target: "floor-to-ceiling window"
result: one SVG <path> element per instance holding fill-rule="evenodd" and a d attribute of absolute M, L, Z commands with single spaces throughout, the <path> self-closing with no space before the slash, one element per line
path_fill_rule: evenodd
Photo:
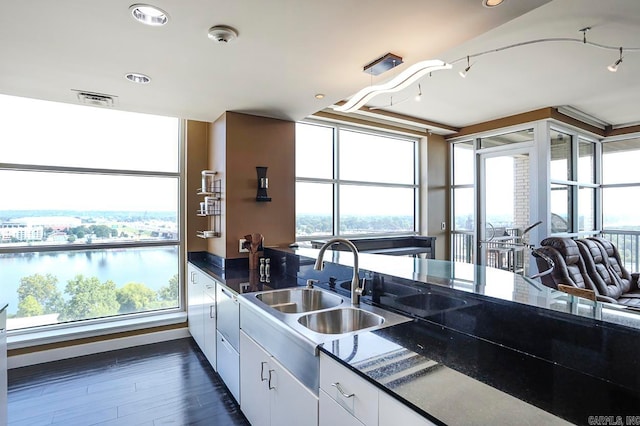
<path fill-rule="evenodd" d="M 567 234 L 587 236 L 597 233 L 596 197 L 599 185 L 596 172 L 596 142 L 574 132 L 551 128 L 549 145 L 550 155 L 550 208 L 551 214 L 550 235 Z"/>
<path fill-rule="evenodd" d="M 0 115 L 4 118 L 0 140 L 0 301 L 8 303 L 8 329 L 15 333 L 111 322 L 124 318 L 181 310 L 179 214 L 181 138 L 180 119 L 0 95 Z"/>
<path fill-rule="evenodd" d="M 451 229 L 452 260 L 470 263 L 474 262 L 475 243 L 475 140 L 453 143 L 451 152 L 452 162 L 451 210 L 453 219 Z"/>
<path fill-rule="evenodd" d="M 418 143 L 417 139 L 334 124 L 314 122 L 296 123 L 296 239 L 303 240 L 337 235 L 346 236 L 414 234 L 418 228 Z"/>
<path fill-rule="evenodd" d="M 494 250 L 476 257 L 474 250 L 475 246 L 467 241 L 475 236 L 479 241 L 479 247 L 502 248 L 495 242 L 497 236 L 509 241 L 512 233 L 517 236 L 531 225 L 540 222 L 525 238 L 516 238 L 519 243 L 535 244 L 542 238 L 549 235 L 586 237 L 598 234 L 601 228 L 600 218 L 599 141 L 585 133 L 565 128 L 557 123 L 546 121 L 517 127 L 510 131 L 497 130 L 490 133 L 475 135 L 463 140 L 454 140 L 451 149 L 452 180 L 451 199 L 453 216 L 452 241 L 452 259 L 460 261 L 485 261 L 504 266 L 502 251 Z M 472 201 L 476 203 L 474 210 L 468 204 Z M 525 252 L 522 264 L 527 265 Z M 531 238 L 534 232 L 539 238 Z"/>
<path fill-rule="evenodd" d="M 635 172 L 640 162 L 640 137 L 636 137 L 607 141 L 602 144 L 602 194 L 603 216 L 603 232 L 605 236 L 613 241 L 618 248 L 625 265 L 629 270 L 638 271 L 640 267 L 640 222 L 638 218 L 637 201 L 640 197 L 640 176 Z"/>

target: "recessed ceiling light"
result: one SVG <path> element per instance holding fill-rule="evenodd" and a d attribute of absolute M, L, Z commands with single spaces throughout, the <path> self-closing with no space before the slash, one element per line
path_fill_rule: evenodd
<path fill-rule="evenodd" d="M 483 6 L 490 8 L 498 6 L 502 4 L 506 0 L 483 0 L 482 2 Z"/>
<path fill-rule="evenodd" d="M 161 26 L 167 23 L 169 18 L 167 13 L 160 9 L 154 6 L 145 4 L 133 4 L 129 9 L 134 19 L 144 24 L 152 26 Z"/>
<path fill-rule="evenodd" d="M 136 83 L 142 84 L 146 84 L 150 82 L 151 80 L 149 76 L 139 73 L 129 73 L 124 76 L 130 81 Z"/>
<path fill-rule="evenodd" d="M 323 99 L 325 96 L 324 94 L 320 93 L 319 93 L 315 95 L 315 98 L 321 100 L 319 99 Z"/>

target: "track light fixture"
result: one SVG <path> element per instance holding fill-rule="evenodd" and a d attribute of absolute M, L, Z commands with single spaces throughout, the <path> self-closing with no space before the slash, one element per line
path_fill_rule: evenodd
<path fill-rule="evenodd" d="M 623 59 L 623 49 L 626 53 L 633 52 L 640 52 L 640 47 L 618 47 L 601 44 L 589 41 L 586 36 L 591 27 L 585 27 L 579 30 L 582 34 L 581 38 L 562 37 L 535 39 L 512 44 L 464 56 L 448 63 L 438 60 L 428 60 L 417 63 L 408 68 L 386 83 L 367 87 L 361 90 L 351 97 L 348 101 L 341 105 L 332 107 L 335 111 L 344 112 L 354 112 L 376 96 L 385 93 L 390 93 L 399 91 L 418 81 L 421 77 L 434 71 L 445 69 L 451 69 L 453 65 L 462 62 L 466 59 L 466 68 L 458 73 L 464 79 L 471 67 L 470 59 L 519 47 L 543 43 L 567 42 L 576 43 L 607 50 L 619 50 L 619 59 L 607 67 L 609 71 L 616 72 Z M 414 99 L 418 100 L 422 93 L 420 84 L 418 85 L 419 93 Z M 388 105 L 370 108 L 377 109 L 388 107 L 393 105 Z"/>
<path fill-rule="evenodd" d="M 418 84 L 418 93 L 415 97 L 414 100 L 418 102 L 421 101 L 422 95 L 421 86 L 422 85 Z"/>
<path fill-rule="evenodd" d="M 607 67 L 607 69 L 611 72 L 617 72 L 617 70 L 620 64 L 622 63 L 623 59 L 623 49 L 624 48 L 620 47 L 619 52 L 619 59 L 617 60 L 612 64 Z"/>
<path fill-rule="evenodd" d="M 465 78 L 466 78 L 466 76 L 471 67 L 470 63 L 470 59 L 468 55 L 467 57 L 467 66 L 464 70 L 459 72 L 460 77 Z"/>

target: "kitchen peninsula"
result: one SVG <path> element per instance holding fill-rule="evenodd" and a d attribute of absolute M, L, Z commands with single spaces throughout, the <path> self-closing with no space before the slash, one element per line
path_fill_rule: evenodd
<path fill-rule="evenodd" d="M 640 346 L 640 316 L 625 310 L 579 299 L 547 288 L 532 280 L 501 270 L 436 260 L 360 254 L 360 276 L 368 281 L 363 301 L 405 315 L 411 320 L 397 325 L 338 336 L 320 347 L 320 371 L 324 362 L 333 362 L 372 385 L 379 391 L 381 425 L 387 397 L 416 413 L 427 422 L 438 424 L 528 422 L 537 424 L 588 423 L 589 416 L 614 415 L 637 415 L 640 404 L 640 371 L 638 357 L 629 349 Z M 303 286 L 308 278 L 318 280 L 317 286 L 348 298 L 353 258 L 349 252 L 327 251 L 325 271 L 314 271 L 313 266 L 318 249 L 266 249 L 265 255 L 271 259 L 272 275 L 268 282 L 252 282 L 246 267 L 220 269 L 206 260 L 212 256 L 205 253 L 192 253 L 189 261 L 238 294 L 273 289 Z M 320 397 L 320 424 L 323 418 L 323 390 L 321 377 L 320 390 L 313 389 Z"/>

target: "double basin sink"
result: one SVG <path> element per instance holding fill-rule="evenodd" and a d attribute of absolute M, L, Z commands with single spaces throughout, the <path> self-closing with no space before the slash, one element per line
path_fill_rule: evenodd
<path fill-rule="evenodd" d="M 315 288 L 306 288 L 298 287 L 294 288 L 261 292 L 252 294 L 255 305 L 284 322 L 297 331 L 314 342 L 319 343 L 341 337 L 345 334 L 384 327 L 408 321 L 408 318 L 362 303 L 359 307 L 349 306 L 350 300 L 328 291 Z"/>

